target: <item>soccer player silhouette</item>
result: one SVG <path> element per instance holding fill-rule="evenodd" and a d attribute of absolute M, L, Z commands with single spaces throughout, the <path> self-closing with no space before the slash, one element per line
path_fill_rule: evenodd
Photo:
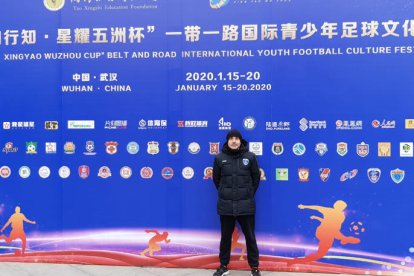
<path fill-rule="evenodd" d="M 240 233 L 237 227 L 235 227 L 235 228 L 232 235 L 231 252 L 235 249 L 241 248 L 239 249 L 243 250 L 241 252 L 240 260 L 244 260 L 245 250 L 246 252 L 246 246 L 243 244 L 239 242 L 238 242 L 240 237 Z"/>
<path fill-rule="evenodd" d="M 168 237 L 168 232 L 164 232 L 161 234 L 156 230 L 145 230 L 146 233 L 155 233 L 155 236 L 154 236 L 150 239 L 148 244 L 148 248 L 141 252 L 140 255 L 144 256 L 148 251 L 149 253 L 150 254 L 148 255 L 153 256 L 153 253 L 161 250 L 161 246 L 157 243 L 164 241 L 169 244 L 171 240 L 166 238 Z"/>
<path fill-rule="evenodd" d="M 348 206 L 343 200 L 339 200 L 334 203 L 333 208 L 314 205 L 310 206 L 300 204 L 298 207 L 300 209 L 308 209 L 317 211 L 321 213 L 324 217 L 311 216 L 310 218 L 320 221 L 320 225 L 317 227 L 315 235 L 319 242 L 318 248 L 317 252 L 309 255 L 302 258 L 295 258 L 289 261 L 288 260 L 288 265 L 303 263 L 307 263 L 318 260 L 325 256 L 329 250 L 332 246 L 335 240 L 339 240 L 342 245 L 349 244 L 356 244 L 360 243 L 360 239 L 350 236 L 344 236 L 341 232 L 341 227 L 345 219 L 344 209 Z"/>
<path fill-rule="evenodd" d="M 12 229 L 8 238 L 5 234 L 0 235 L 0 239 L 5 239 L 6 243 L 10 243 L 15 240 L 19 238 L 22 242 L 22 248 L 21 252 L 18 250 L 14 251 L 16 255 L 24 255 L 26 247 L 26 235 L 24 231 L 24 222 L 26 222 L 32 224 L 36 224 L 36 222 L 27 219 L 24 214 L 20 212 L 21 210 L 19 206 L 18 205 L 15 209 L 15 213 L 11 216 L 7 222 L 2 228 L 0 232 L 2 232 L 11 224 Z"/>

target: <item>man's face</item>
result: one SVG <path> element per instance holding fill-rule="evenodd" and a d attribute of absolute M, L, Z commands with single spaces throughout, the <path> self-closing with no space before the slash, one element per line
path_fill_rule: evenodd
<path fill-rule="evenodd" d="M 241 144 L 241 142 L 239 138 L 237 137 L 230 137 L 228 141 L 228 145 L 231 149 L 235 150 L 239 148 Z"/>

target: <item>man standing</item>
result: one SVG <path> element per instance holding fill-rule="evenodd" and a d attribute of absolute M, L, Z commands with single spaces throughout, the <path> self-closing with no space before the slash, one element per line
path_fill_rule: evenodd
<path fill-rule="evenodd" d="M 218 192 L 217 210 L 220 217 L 221 226 L 220 259 L 220 266 L 214 274 L 214 276 L 220 276 L 229 274 L 227 267 L 230 260 L 231 244 L 232 235 L 236 221 L 240 224 L 246 240 L 248 262 L 251 268 L 251 276 L 261 276 L 259 269 L 259 253 L 255 236 L 255 194 L 258 188 L 260 179 L 260 172 L 257 160 L 255 154 L 248 151 L 247 147 L 247 143 L 242 137 L 238 130 L 230 130 L 226 137 L 226 142 L 222 148 L 222 152 L 215 157 L 213 169 L 213 180 Z"/>

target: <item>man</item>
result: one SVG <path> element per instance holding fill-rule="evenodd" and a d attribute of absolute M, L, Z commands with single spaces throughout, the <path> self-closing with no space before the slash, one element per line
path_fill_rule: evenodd
<path fill-rule="evenodd" d="M 260 179 L 260 172 L 257 160 L 255 154 L 248 151 L 247 147 L 247 143 L 242 137 L 238 130 L 230 130 L 226 137 L 226 142 L 222 148 L 222 152 L 215 157 L 213 169 L 213 180 L 218 192 L 217 210 L 220 217 L 221 226 L 220 259 L 220 266 L 214 274 L 214 276 L 220 276 L 230 274 L 227 268 L 230 258 L 232 235 L 236 221 L 240 224 L 246 240 L 248 262 L 251 268 L 251 276 L 260 276 L 259 265 L 259 252 L 257 246 L 255 235 L 255 194 L 258 188 Z"/>

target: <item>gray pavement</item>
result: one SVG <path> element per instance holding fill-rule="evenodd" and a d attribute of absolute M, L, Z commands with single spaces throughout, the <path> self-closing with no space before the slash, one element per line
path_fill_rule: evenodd
<path fill-rule="evenodd" d="M 192 269 L 159 268 L 149 267 L 128 267 L 85 265 L 61 264 L 26 263 L 0 263 L 0 276 L 119 276 L 199 276 L 212 276 L 214 270 Z M 262 272 L 262 276 L 279 276 L 283 275 L 294 276 L 302 276 L 306 274 L 302 273 L 271 272 Z M 231 271 L 229 276 L 249 276 L 251 272 L 247 271 Z M 320 275 L 330 275 L 328 274 L 317 274 Z"/>

